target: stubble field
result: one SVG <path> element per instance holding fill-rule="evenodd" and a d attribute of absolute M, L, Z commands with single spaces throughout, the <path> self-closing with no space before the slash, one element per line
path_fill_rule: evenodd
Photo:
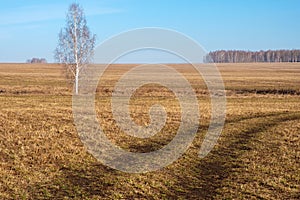
<path fill-rule="evenodd" d="M 70 83 L 66 79 L 65 72 L 62 65 L 48 64 L 0 64 L 0 199 L 300 199 L 300 63 L 262 63 L 258 64 L 217 64 L 225 84 L 227 99 L 227 110 L 225 126 L 216 146 L 210 154 L 202 159 L 197 156 L 208 128 L 210 116 L 210 101 L 206 86 L 192 67 L 188 65 L 171 65 L 189 80 L 197 95 L 201 114 L 200 125 L 195 139 L 187 152 L 172 164 L 158 171 L 139 174 L 124 173 L 105 166 L 86 151 L 78 136 L 72 114 L 72 92 Z M 96 100 L 97 117 L 107 136 L 112 142 L 129 151 L 136 152 L 150 152 L 161 148 L 172 140 L 180 124 L 180 108 L 177 99 L 168 89 L 155 85 L 148 85 L 139 89 L 132 98 L 130 109 L 133 120 L 140 125 L 149 125 L 148 108 L 155 103 L 162 103 L 168 114 L 165 127 L 156 135 L 149 139 L 139 139 L 126 135 L 116 124 L 111 112 L 110 99 L 116 81 L 135 65 L 112 65 L 105 73 L 98 86 Z"/>

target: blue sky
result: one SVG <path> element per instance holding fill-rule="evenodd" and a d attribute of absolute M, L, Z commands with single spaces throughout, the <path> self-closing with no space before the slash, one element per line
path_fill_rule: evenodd
<path fill-rule="evenodd" d="M 294 0 L 84 0 L 76 0 L 84 9 L 89 26 L 92 32 L 96 34 L 98 43 L 112 36 L 130 29 L 146 27 L 159 27 L 173 29 L 189 36 L 198 42 L 208 51 L 223 49 L 261 50 L 274 49 L 300 49 L 300 28 L 299 24 L 300 14 L 300 0 Z M 57 35 L 61 28 L 65 26 L 65 17 L 68 6 L 75 0 L 42 0 L 0 0 L 0 62 L 25 62 L 27 58 L 38 57 L 45 57 L 49 62 L 53 62 L 53 52 L 57 44 Z"/>

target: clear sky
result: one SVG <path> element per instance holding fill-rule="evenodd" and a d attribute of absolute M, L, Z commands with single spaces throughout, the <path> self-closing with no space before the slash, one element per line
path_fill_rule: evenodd
<path fill-rule="evenodd" d="M 96 34 L 98 43 L 114 35 L 134 28 L 151 27 L 159 27 L 171 29 L 184 33 L 194 39 L 209 51 L 221 49 L 262 50 L 273 49 L 300 49 L 300 0 L 76 0 L 84 9 L 89 26 L 92 32 Z M 75 0 L 0 0 L 0 62 L 24 62 L 31 57 L 45 57 L 49 62 L 53 62 L 53 52 L 57 44 L 58 34 L 61 28 L 65 26 L 65 17 L 68 7 Z"/>

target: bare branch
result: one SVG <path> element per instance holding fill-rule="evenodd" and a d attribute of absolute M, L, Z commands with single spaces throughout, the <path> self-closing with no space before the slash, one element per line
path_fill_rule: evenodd
<path fill-rule="evenodd" d="M 59 63 L 64 63 L 68 67 L 72 74 L 74 79 L 75 79 L 76 93 L 78 92 L 78 85 L 76 85 L 78 82 L 79 74 L 82 70 L 92 59 L 93 54 L 96 40 L 96 36 L 91 34 L 88 27 L 83 10 L 78 4 L 71 4 L 68 11 L 66 18 L 66 27 L 60 31 L 58 45 L 54 52 L 55 54 L 54 56 L 56 61 Z"/>

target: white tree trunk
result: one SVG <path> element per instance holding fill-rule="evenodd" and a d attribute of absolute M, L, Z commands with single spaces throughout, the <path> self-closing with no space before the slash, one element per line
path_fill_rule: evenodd
<path fill-rule="evenodd" d="M 77 63 L 76 67 L 75 80 L 75 94 L 78 95 L 78 90 L 79 80 L 78 82 L 79 78 L 79 67 Z"/>

